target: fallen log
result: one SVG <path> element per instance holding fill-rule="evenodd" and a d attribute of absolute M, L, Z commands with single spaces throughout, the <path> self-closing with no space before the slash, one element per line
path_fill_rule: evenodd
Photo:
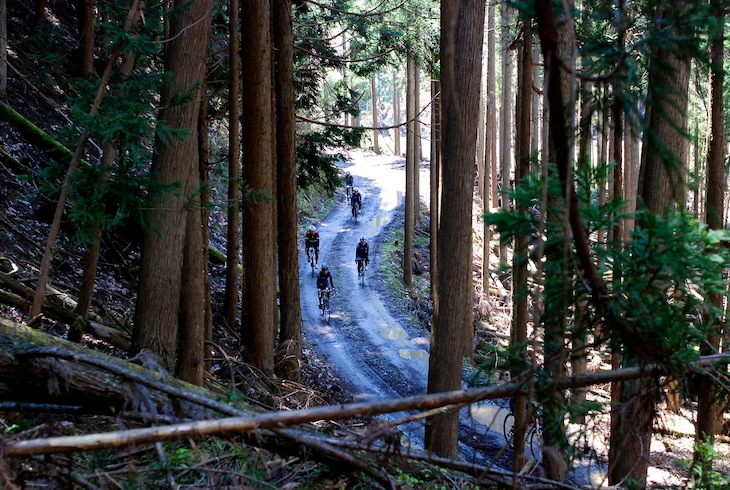
<path fill-rule="evenodd" d="M 49 156 L 63 163 L 69 163 L 73 156 L 73 152 L 23 116 L 7 104 L 0 101 L 0 119 L 11 125 L 28 141 L 37 146 Z M 83 161 L 84 166 L 90 164 L 87 162 Z"/>
<path fill-rule="evenodd" d="M 85 320 L 78 315 L 46 300 L 43 305 L 42 309 L 42 313 L 55 320 L 66 324 L 70 326 L 80 321 L 84 323 L 83 330 L 87 333 L 114 346 L 127 352 L 131 351 L 131 338 L 128 333 L 114 328 L 109 327 L 97 322 Z M 15 307 L 23 311 L 29 311 L 32 301 L 26 297 L 0 289 L 0 303 Z"/>
<path fill-rule="evenodd" d="M 218 395 L 175 378 L 156 366 L 152 355 L 140 355 L 127 361 L 95 351 L 46 333 L 0 317 L 0 399 L 22 403 L 36 403 L 79 406 L 90 413 L 115 414 L 125 410 L 134 410 L 142 413 L 175 415 L 180 420 L 212 417 L 216 413 L 231 415 L 229 408 Z"/>

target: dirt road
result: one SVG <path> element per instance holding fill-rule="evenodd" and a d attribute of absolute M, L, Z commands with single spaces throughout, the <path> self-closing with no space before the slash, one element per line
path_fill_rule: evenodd
<path fill-rule="evenodd" d="M 362 211 L 357 222 L 352 219 L 350 208 L 344 194 L 336 198 L 336 203 L 329 215 L 315 225 L 320 233 L 320 252 L 319 265 L 327 264 L 333 276 L 336 292 L 331 302 L 332 313 L 329 325 L 321 316 L 318 305 L 315 281 L 302 247 L 300 272 L 304 334 L 307 342 L 330 363 L 337 376 L 345 382 L 357 401 L 384 400 L 425 393 L 427 384 L 429 339 L 428 334 L 406 315 L 397 313 L 404 308 L 394 308 L 392 296 L 385 293 L 380 270 L 382 266 L 393 267 L 397 265 L 381 263 L 384 259 L 380 251 L 387 227 L 396 216 L 405 186 L 404 161 L 395 157 L 355 154 L 352 162 L 342 165 L 354 175 L 355 185 L 363 195 Z M 465 409 L 462 418 L 462 456 L 488 462 L 504 445 L 505 439 L 500 433 L 488 430 L 484 419 L 494 420 L 494 417 L 476 417 Z M 360 236 L 365 236 L 370 246 L 370 265 L 363 280 L 357 276 L 355 259 L 355 248 Z M 415 446 L 423 447 L 423 424 L 412 423 L 401 428 Z M 421 174 L 422 193 L 427 201 L 428 173 Z M 391 414 L 390 419 L 399 419 L 406 414 Z M 499 417 L 499 408 L 492 411 Z M 493 427 L 502 427 L 497 420 Z"/>

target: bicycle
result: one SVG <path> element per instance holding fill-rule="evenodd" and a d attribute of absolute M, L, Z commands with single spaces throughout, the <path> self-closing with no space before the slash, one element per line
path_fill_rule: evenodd
<path fill-rule="evenodd" d="M 334 289 L 326 288 L 318 290 L 319 302 L 319 306 L 322 318 L 324 319 L 327 324 L 329 324 L 331 315 L 330 304 L 330 293 L 334 294 Z"/>
<path fill-rule="evenodd" d="M 347 184 L 346 187 L 346 193 L 347 199 L 350 199 L 351 197 L 352 190 L 353 186 L 351 184 Z"/>
<path fill-rule="evenodd" d="M 307 251 L 307 255 L 311 266 L 311 276 L 313 277 L 315 274 L 316 266 L 315 255 L 315 251 L 314 247 L 309 247 Z"/>
<path fill-rule="evenodd" d="M 527 426 L 525 434 L 525 446 L 529 447 L 530 453 L 536 461 L 540 461 L 542 456 L 541 452 L 542 432 L 540 422 L 540 418 L 536 411 L 533 411 Z M 509 447 L 514 448 L 514 426 L 515 416 L 510 406 L 510 411 L 505 417 L 503 423 L 503 433 Z"/>
<path fill-rule="evenodd" d="M 354 222 L 357 223 L 358 219 L 359 207 L 360 206 L 356 203 L 352 205 L 352 214 Z"/>
<path fill-rule="evenodd" d="M 361 281 L 364 281 L 365 273 L 367 266 L 367 259 L 361 258 L 356 258 L 358 275 L 361 279 Z"/>

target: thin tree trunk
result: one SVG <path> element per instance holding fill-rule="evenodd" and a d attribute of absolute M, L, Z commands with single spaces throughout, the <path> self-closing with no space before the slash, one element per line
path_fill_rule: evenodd
<path fill-rule="evenodd" d="M 528 175 L 530 163 L 532 88 L 532 39 L 530 23 L 526 22 L 523 26 L 521 46 L 517 66 L 518 82 L 515 109 L 515 154 L 516 158 L 515 171 L 515 186 L 520 185 L 523 179 Z M 529 237 L 524 234 L 515 237 L 513 261 L 513 314 L 511 332 L 511 346 L 521 346 L 518 356 L 525 359 L 528 355 L 524 346 L 527 339 L 527 325 L 529 320 L 528 305 L 528 251 Z M 525 465 L 525 433 L 527 425 L 527 402 L 524 395 L 515 395 L 514 450 L 513 468 L 518 471 Z M 517 202 L 516 206 L 519 213 L 524 214 L 528 212 L 525 202 Z M 516 380 L 523 375 L 523 369 L 521 366 L 509 374 Z"/>
<path fill-rule="evenodd" d="M 489 2 L 487 13 L 487 52 L 486 85 L 485 128 L 485 159 L 483 171 L 482 192 L 482 199 L 485 212 L 491 212 L 496 205 L 497 199 L 497 182 L 496 177 L 497 159 L 496 88 L 496 71 L 495 22 L 495 11 L 494 2 Z M 490 266 L 492 228 L 484 221 L 483 237 L 482 290 L 486 299 L 489 295 L 491 270 Z"/>
<path fill-rule="evenodd" d="M 430 279 L 432 298 L 434 302 L 437 295 L 437 274 L 438 270 L 437 263 L 438 250 L 437 246 L 438 242 L 438 230 L 440 207 L 440 202 L 439 195 L 440 191 L 441 145 L 441 106 L 440 83 L 439 79 L 432 79 L 431 84 L 432 111 L 431 114 L 431 139 L 430 184 Z"/>
<path fill-rule="evenodd" d="M 97 223 L 91 234 L 92 240 L 83 261 L 83 275 L 77 305 L 74 312 L 85 319 L 92 302 L 100 248 L 102 232 L 100 223 Z M 105 186 L 111 176 L 111 172 L 117 155 L 116 148 L 116 139 L 103 143 L 103 148 L 101 164 L 101 171 L 98 180 L 100 186 Z M 132 71 L 134 64 L 134 55 L 127 55 L 123 61 L 120 72 L 125 79 Z M 68 340 L 76 342 L 81 341 L 83 331 L 76 325 L 69 329 Z"/>
<path fill-rule="evenodd" d="M 188 354 L 181 349 L 181 355 L 186 357 L 187 366 L 183 365 L 188 372 L 186 379 L 197 384 L 203 384 L 203 371 L 210 366 L 205 366 L 204 357 L 210 357 L 210 348 L 206 351 L 205 342 L 213 341 L 213 326 L 212 297 L 209 262 L 206 258 L 210 241 L 209 218 L 210 192 L 209 135 L 208 99 L 205 79 L 201 86 L 202 99 L 200 103 L 197 134 L 198 140 L 198 172 L 192 174 L 193 187 L 199 189 L 199 222 L 196 217 L 189 216 L 188 221 L 189 233 L 196 233 L 198 229 L 201 236 L 199 242 L 195 237 L 191 237 L 186 254 L 190 255 L 191 265 L 187 267 L 186 273 L 202 270 L 202 277 L 194 276 L 186 287 L 192 290 L 186 294 L 193 296 L 193 300 L 186 303 L 185 308 L 200 307 L 200 301 L 195 296 L 199 293 L 202 298 L 202 306 L 199 311 L 184 312 L 186 325 L 182 326 L 191 340 L 190 345 L 185 344 Z M 202 290 L 201 285 L 197 282 L 202 280 Z M 182 372 L 179 364 L 178 372 Z"/>
<path fill-rule="evenodd" d="M 609 160 L 608 155 L 610 129 L 609 124 L 610 120 L 609 93 L 609 89 L 607 85 L 602 88 L 603 109 L 600 112 L 601 117 L 598 144 L 598 165 L 607 165 Z M 603 177 L 597 182 L 598 190 L 598 204 L 600 208 L 605 206 L 608 189 L 608 180 Z M 605 243 L 606 237 L 606 229 L 602 226 L 598 231 L 598 243 Z"/>
<path fill-rule="evenodd" d="M 45 21 L 46 17 L 45 8 L 46 10 L 46 0 L 36 0 L 35 4 L 36 4 L 34 23 L 34 27 L 36 30 L 40 29 Z"/>
<path fill-rule="evenodd" d="M 486 155 L 485 137 L 486 127 L 485 119 L 486 117 L 485 110 L 486 88 L 485 90 L 486 78 L 484 71 L 482 75 L 483 82 L 479 98 L 479 113 L 477 135 L 476 164 L 476 189 L 480 198 L 484 194 L 483 187 L 485 180 L 484 175 L 485 171 Z M 483 205 L 482 213 L 489 206 Z"/>
<path fill-rule="evenodd" d="M 499 204 L 499 198 L 498 189 L 499 185 L 498 172 L 497 145 L 499 140 L 498 129 L 498 102 L 496 94 L 497 67 L 496 28 L 496 13 L 495 2 L 488 2 L 487 37 L 487 45 L 489 53 L 487 72 L 487 95 L 488 99 L 487 112 L 487 124 L 491 124 L 491 144 L 488 137 L 488 143 L 489 151 L 492 155 L 491 162 L 491 205 L 493 209 L 497 209 Z"/>
<path fill-rule="evenodd" d="M 379 154 L 380 152 L 378 138 L 378 108 L 376 79 L 376 75 L 372 75 L 370 81 L 372 108 L 373 146 L 374 153 Z"/>
<path fill-rule="evenodd" d="M 203 386 L 206 331 L 206 313 L 210 311 L 210 303 L 206 294 L 207 266 L 204 238 L 205 233 L 201 215 L 205 208 L 201 196 L 196 193 L 199 188 L 199 168 L 190 166 L 189 187 L 194 195 L 186 204 L 184 260 L 183 264 L 178 337 L 177 362 L 175 369 L 176 377 L 199 386 Z"/>
<path fill-rule="evenodd" d="M 401 157 L 401 130 L 400 126 L 401 122 L 400 93 L 397 84 L 397 71 L 394 71 L 393 76 L 393 100 L 394 120 L 393 124 L 394 138 L 394 152 L 396 156 Z"/>
<path fill-rule="evenodd" d="M 0 99 L 5 99 L 7 94 L 7 42 L 8 38 L 7 21 L 7 0 L 0 0 Z"/>
<path fill-rule="evenodd" d="M 79 26 L 79 65 L 82 76 L 87 77 L 92 75 L 94 68 L 93 64 L 94 44 L 94 22 L 95 24 L 94 8 L 91 0 L 78 0 L 77 5 L 79 16 L 78 22 Z"/>
<path fill-rule="evenodd" d="M 292 0 L 274 0 L 274 18 L 273 27 L 276 68 L 275 72 L 277 155 L 278 248 L 281 322 L 277 366 L 279 376 L 298 381 L 302 356 L 302 322 L 300 298 L 298 253 L 297 242 L 297 202 L 294 91 L 292 17 Z"/>
<path fill-rule="evenodd" d="M 83 273 L 78 302 L 75 311 L 81 318 L 86 318 L 89 309 L 92 301 L 96 275 L 102 233 L 100 224 L 97 224 L 92 232 L 92 241 L 84 258 Z M 100 186 L 104 186 L 111 176 L 111 172 L 116 158 L 116 140 L 112 140 L 104 143 L 101 163 L 101 171 L 98 181 Z M 124 60 L 121 71 L 123 76 L 126 77 L 131 73 L 134 62 L 134 56 L 129 56 Z M 80 341 L 82 332 L 72 327 L 68 335 L 68 340 L 78 342 Z"/>
<path fill-rule="evenodd" d="M 59 196 L 54 215 L 38 277 L 37 289 L 29 315 L 31 318 L 37 316 L 40 312 L 50 274 L 50 269 L 58 235 L 67 196 L 70 191 L 72 175 L 79 166 L 91 132 L 87 130 L 81 135 L 76 149 L 70 161 Z M 91 117 L 95 116 L 106 93 L 112 71 L 121 52 L 121 48 L 117 47 L 106 66 L 89 113 Z M 140 1 L 134 0 L 130 9 L 124 27 L 125 31 L 130 29 L 140 15 Z"/>
<path fill-rule="evenodd" d="M 584 171 L 592 167 L 591 157 L 592 122 L 595 106 L 593 99 L 593 85 L 589 82 L 581 82 L 580 87 L 580 122 L 579 126 L 580 132 L 578 154 L 578 164 Z M 579 297 L 575 317 L 575 325 L 571 338 L 571 349 L 570 362 L 572 373 L 576 375 L 585 374 L 587 365 L 587 351 L 586 347 L 588 326 L 585 322 L 587 306 L 585 299 Z M 586 400 L 586 391 L 581 389 L 571 391 L 570 398 L 571 407 L 584 404 Z M 585 416 L 582 412 L 574 417 L 573 422 L 581 424 L 585 423 Z"/>
<path fill-rule="evenodd" d="M 229 41 L 229 92 L 228 96 L 229 108 L 229 139 L 228 169 L 229 175 L 228 186 L 227 227 L 226 272 L 226 281 L 223 311 L 223 317 L 229 328 L 235 325 L 236 314 L 239 297 L 240 279 L 238 272 L 240 245 L 240 183 L 241 165 L 240 142 L 240 81 L 239 0 L 230 0 Z"/>
<path fill-rule="evenodd" d="M 420 68 L 418 64 L 418 59 L 414 58 L 413 68 L 414 72 L 413 77 L 414 87 L 413 91 L 414 99 L 413 112 L 414 110 L 413 139 L 414 160 L 413 189 L 414 196 L 413 200 L 413 205 L 414 223 L 420 223 L 421 219 L 420 204 L 420 170 L 422 158 L 421 128 L 420 115 Z"/>
<path fill-rule="evenodd" d="M 412 283 L 412 249 L 414 229 L 414 204 L 415 200 L 414 189 L 416 166 L 415 159 L 416 155 L 415 146 L 415 65 L 413 57 L 409 54 L 407 58 L 406 111 L 407 122 L 406 151 L 406 172 L 404 240 L 403 265 L 403 279 L 406 286 L 410 287 Z"/>
<path fill-rule="evenodd" d="M 512 138 L 512 102 L 513 98 L 512 91 L 512 58 L 510 50 L 510 40 L 508 35 L 513 16 L 512 8 L 508 2 L 502 2 L 501 7 L 502 34 L 501 38 L 502 60 L 502 85 L 500 111 L 500 157 L 501 165 L 500 169 L 501 197 L 501 209 L 509 210 L 511 205 L 507 192 L 511 186 L 510 180 L 512 156 L 511 148 Z M 508 262 L 507 250 L 508 244 L 507 240 L 500 234 L 500 267 L 505 268 Z"/>
<path fill-rule="evenodd" d="M 717 28 L 711 32 L 709 84 L 709 115 L 707 169 L 707 209 L 706 218 L 709 229 L 724 229 L 723 215 L 724 193 L 723 179 L 725 152 L 725 139 L 723 87 L 724 75 L 723 67 L 724 55 L 724 23 L 725 19 L 724 8 L 719 0 L 713 0 L 711 4 L 716 15 Z M 699 381 L 697 418 L 695 443 L 713 444 L 716 431 L 715 424 L 718 410 L 717 390 L 711 376 L 702 376 Z M 719 350 L 722 333 L 722 325 L 717 325 L 708 336 L 708 344 L 703 344 L 701 350 L 705 355 Z M 701 453 L 696 450 L 694 456 L 694 463 L 703 465 L 702 476 L 709 487 L 708 476 L 713 461 L 702 461 Z M 723 305 L 723 296 L 713 293 L 711 299 L 716 308 L 721 309 Z"/>

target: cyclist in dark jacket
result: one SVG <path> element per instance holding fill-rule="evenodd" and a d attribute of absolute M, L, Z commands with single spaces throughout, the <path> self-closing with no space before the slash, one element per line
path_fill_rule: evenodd
<path fill-rule="evenodd" d="M 323 265 L 316 279 L 316 284 L 318 291 L 318 295 L 319 305 L 321 308 L 322 302 L 322 295 L 326 292 L 328 299 L 330 295 L 330 290 L 334 290 L 333 278 L 329 271 L 327 263 Z"/>
<path fill-rule="evenodd" d="M 369 246 L 366 240 L 365 236 L 361 236 L 359 241 L 356 247 L 356 261 L 358 270 L 358 274 L 362 274 L 363 270 L 363 265 L 367 266 L 369 263 Z"/>
<path fill-rule="evenodd" d="M 353 186 L 353 176 L 349 173 L 351 172 L 347 171 L 344 179 L 347 199 L 348 198 L 349 200 L 351 197 Z"/>
<path fill-rule="evenodd" d="M 354 217 L 354 210 L 355 206 L 358 206 L 358 211 L 362 210 L 361 209 L 362 203 L 362 196 L 360 193 L 358 188 L 354 188 L 353 191 L 351 198 L 352 214 Z"/>

